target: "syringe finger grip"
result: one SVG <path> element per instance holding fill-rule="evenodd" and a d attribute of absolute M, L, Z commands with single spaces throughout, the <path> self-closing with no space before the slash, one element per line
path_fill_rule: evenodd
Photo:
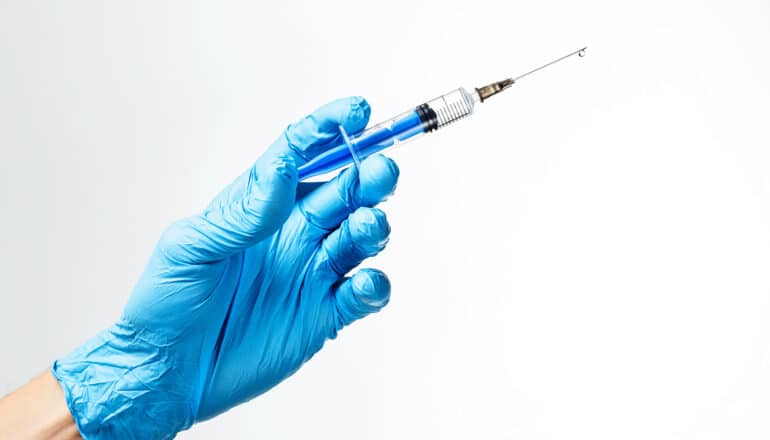
<path fill-rule="evenodd" d="M 361 161 L 355 148 L 352 144 L 346 131 L 343 125 L 339 125 L 339 129 L 342 140 L 344 145 L 345 145 L 349 152 L 353 161 L 353 165 L 359 169 Z"/>

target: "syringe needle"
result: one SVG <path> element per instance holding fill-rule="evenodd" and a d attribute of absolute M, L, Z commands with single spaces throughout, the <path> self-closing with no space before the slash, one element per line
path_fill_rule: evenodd
<path fill-rule="evenodd" d="M 587 48 L 588 47 L 584 47 L 545 64 L 541 66 L 529 71 L 514 78 L 512 78 L 512 81 L 515 82 L 522 78 L 545 68 L 565 59 L 574 55 L 577 54 L 581 57 L 583 57 Z"/>
<path fill-rule="evenodd" d="M 536 68 L 518 76 L 500 81 L 495 82 L 485 86 L 476 89 L 478 95 L 481 102 L 494 95 L 512 86 L 517 81 L 524 77 L 543 69 L 576 54 L 581 57 L 584 56 L 587 47 L 583 47 L 568 54 L 556 59 Z"/>

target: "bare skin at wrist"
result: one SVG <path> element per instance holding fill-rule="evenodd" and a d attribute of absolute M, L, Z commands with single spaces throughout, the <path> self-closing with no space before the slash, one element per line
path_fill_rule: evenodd
<path fill-rule="evenodd" d="M 15 391 L 0 399 L 0 438 L 49 439 L 62 440 L 77 439 L 81 438 L 71 414 L 66 404 L 64 394 L 59 384 L 48 370 Z"/>

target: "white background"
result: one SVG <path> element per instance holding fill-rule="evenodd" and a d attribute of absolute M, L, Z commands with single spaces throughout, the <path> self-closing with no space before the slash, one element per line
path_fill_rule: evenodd
<path fill-rule="evenodd" d="M 474 118 L 391 152 L 403 171 L 397 194 L 384 205 L 394 230 L 388 251 L 367 264 L 385 269 L 393 282 L 392 302 L 384 311 L 345 330 L 297 374 L 265 395 L 179 437 L 183 438 L 336 439 L 400 438 L 637 439 L 755 439 L 770 438 L 770 4 L 766 0 L 746 1 L 385 1 L 188 2 L 132 1 L 1 1 L 0 15 L 0 394 L 12 390 L 116 319 L 160 232 L 173 220 L 199 211 L 222 186 L 239 173 L 291 122 L 327 100 L 358 93 L 370 100 L 375 122 L 461 85 L 474 86 L 511 75 L 587 44 L 588 54 L 538 73 L 481 107 Z"/>

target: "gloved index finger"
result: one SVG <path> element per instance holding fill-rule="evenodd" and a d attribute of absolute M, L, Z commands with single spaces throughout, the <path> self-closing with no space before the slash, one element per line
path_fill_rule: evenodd
<path fill-rule="evenodd" d="M 327 231 L 337 228 L 346 217 L 360 207 L 371 207 L 381 202 L 395 190 L 399 174 L 399 170 L 394 161 L 381 155 L 374 155 L 365 159 L 359 168 L 351 167 L 344 170 L 335 178 L 316 189 L 301 200 L 298 205 L 299 209 L 310 224 Z"/>
<path fill-rule="evenodd" d="M 268 151 L 268 155 L 276 154 L 283 155 L 287 154 L 293 157 L 297 166 L 304 164 L 328 149 L 339 145 L 342 141 L 339 127 L 343 126 L 348 133 L 357 133 L 363 130 L 368 123 L 371 111 L 370 106 L 363 97 L 349 97 L 333 101 L 315 110 L 315 111 L 287 127 L 283 134 L 274 143 Z"/>

